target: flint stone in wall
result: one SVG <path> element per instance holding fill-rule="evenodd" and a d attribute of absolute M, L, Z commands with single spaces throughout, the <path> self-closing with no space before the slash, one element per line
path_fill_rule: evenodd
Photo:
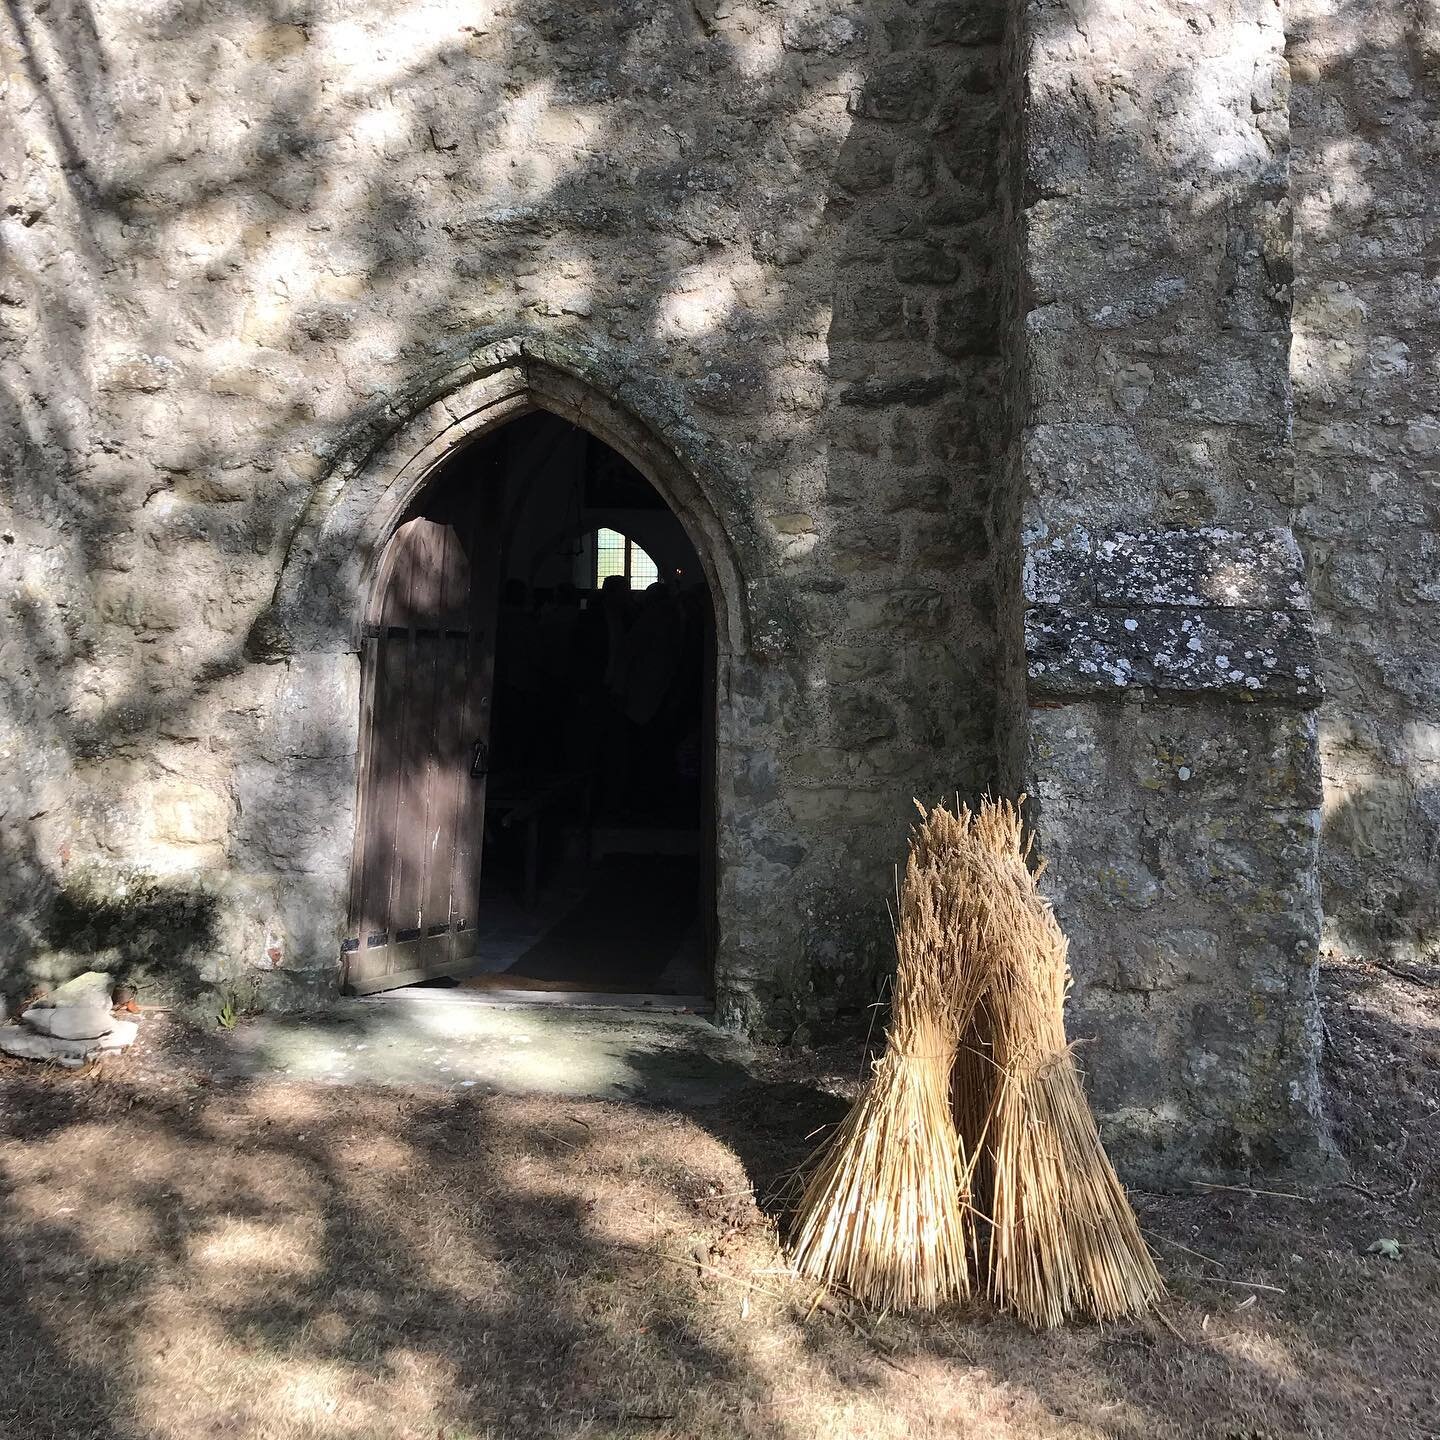
<path fill-rule="evenodd" d="M 952 388 L 953 383 L 947 376 L 939 374 L 893 373 L 873 375 L 860 382 L 847 387 L 841 398 L 842 404 L 872 408 L 882 408 L 897 404 L 911 406 L 925 405 L 938 398 Z"/>
<path fill-rule="evenodd" d="M 920 121 L 929 114 L 934 102 L 935 71 L 927 61 L 901 56 L 888 58 L 873 67 L 862 90 L 850 100 L 853 113 L 867 118 L 891 122 Z"/>
<path fill-rule="evenodd" d="M 1005 5 L 987 0 L 958 0 L 941 0 L 927 14 L 925 34 L 930 44 L 951 44 L 974 45 L 998 42 L 1003 38 L 1005 26 Z"/>
<path fill-rule="evenodd" d="M 764 394 L 765 378 L 759 367 L 738 363 L 721 363 L 713 366 L 690 386 L 690 393 L 696 404 L 712 412 L 729 415 L 743 414 L 753 409 Z"/>
<path fill-rule="evenodd" d="M 898 246 L 892 256 L 892 267 L 897 279 L 904 283 L 937 284 L 951 284 L 960 275 L 961 263 L 959 257 L 941 246 L 928 242 L 912 242 Z"/>
<path fill-rule="evenodd" d="M 996 315 L 997 299 L 993 289 L 972 288 L 952 291 L 944 297 L 937 308 L 935 338 L 936 349 L 953 358 L 995 353 L 999 347 Z"/>
<path fill-rule="evenodd" d="M 863 47 L 867 37 L 867 28 L 857 14 L 847 13 L 847 7 L 809 3 L 796 6 L 794 12 L 786 15 L 782 30 L 782 44 L 786 50 L 832 56 Z"/>

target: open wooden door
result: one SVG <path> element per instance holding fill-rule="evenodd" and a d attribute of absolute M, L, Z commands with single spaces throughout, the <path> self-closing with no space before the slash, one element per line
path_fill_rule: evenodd
<path fill-rule="evenodd" d="M 465 971 L 475 952 L 500 576 L 500 475 L 490 474 L 440 488 L 420 502 L 417 513 L 398 528 L 384 555 L 379 596 L 364 634 L 360 797 L 347 938 L 343 941 L 347 989 L 360 994 Z"/>

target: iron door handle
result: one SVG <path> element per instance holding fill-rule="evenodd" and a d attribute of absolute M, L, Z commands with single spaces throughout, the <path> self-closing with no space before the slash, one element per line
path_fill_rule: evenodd
<path fill-rule="evenodd" d="M 482 778 L 488 775 L 489 763 L 489 747 L 484 739 L 476 739 L 473 744 L 469 773 L 472 778 Z"/>

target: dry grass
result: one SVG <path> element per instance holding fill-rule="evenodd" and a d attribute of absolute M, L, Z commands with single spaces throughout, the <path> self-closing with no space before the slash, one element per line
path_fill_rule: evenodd
<path fill-rule="evenodd" d="M 885 1054 L 874 1063 L 868 1084 L 812 1164 L 798 1206 L 791 1253 L 798 1272 L 827 1286 L 837 1287 L 875 1309 L 932 1309 L 969 1295 L 975 1229 L 968 1194 L 970 1175 L 950 1100 L 957 1048 L 985 985 L 978 968 L 986 958 L 972 937 L 974 889 L 949 854 L 935 848 L 949 812 L 937 811 L 934 824 L 923 813 L 912 834 L 898 905 L 895 973 Z"/>
<path fill-rule="evenodd" d="M 1435 1247 L 1437 1126 L 1440 1017 L 1434 997 L 1415 990 L 1405 1024 L 1376 1000 L 1357 1030 L 1331 1006 L 1329 1031 L 1384 1059 L 1384 1075 L 1345 1081 L 1341 1114 L 1368 1097 L 1347 1142 L 1362 1161 L 1377 1130 L 1393 1138 L 1383 1165 L 1353 1177 L 1369 1194 L 1345 1187 L 1288 1199 L 1224 1191 L 1135 1199 L 1146 1231 L 1158 1239 L 1172 1293 L 1164 1318 L 1035 1334 L 978 1301 L 955 1313 L 917 1318 L 852 1316 L 779 1272 L 774 1223 L 763 1200 L 847 1103 L 805 1056 L 773 1056 L 770 1079 L 719 1109 L 680 1113 L 635 1106 L 282 1086 L 223 1090 L 205 1084 L 203 1058 L 180 1066 L 159 1053 L 163 1023 L 99 1078 L 0 1068 L 0 1435 L 7 1440 L 193 1440 L 207 1436 L 295 1440 L 469 1440 L 555 1436 L 704 1440 L 898 1440 L 903 1437 L 1057 1440 L 1273 1440 L 1422 1437 L 1440 1431 L 1440 1260 Z M 1364 1253 L 1381 1234 L 1401 1239 L 1398 1263 Z M 1372 1108 L 1411 1072 L 1415 1082 L 1382 1115 Z"/>

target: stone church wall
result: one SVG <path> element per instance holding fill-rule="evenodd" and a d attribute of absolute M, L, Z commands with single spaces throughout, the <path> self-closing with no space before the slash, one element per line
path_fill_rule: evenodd
<path fill-rule="evenodd" d="M 1078 976 L 1074 1021 L 1107 1135 L 1133 1168 L 1226 1170 L 1311 1156 L 1320 1144 L 1314 981 L 1323 871 L 1330 943 L 1415 958 L 1434 951 L 1437 751 L 1434 275 L 1435 18 L 1432 4 L 1147 0 L 620 0 L 613 4 L 180 0 L 168 6 L 61 0 L 9 7 L 0 23 L 0 638 L 0 990 L 10 993 L 101 961 L 193 1003 L 302 1004 L 333 991 L 354 824 L 358 670 L 350 615 L 400 445 L 470 423 L 464 404 L 507 376 L 600 430 L 617 423 L 704 513 L 728 619 L 719 677 L 719 1005 L 724 1020 L 802 1038 L 873 997 L 889 951 L 885 907 L 912 797 L 1027 787 Z"/>
<path fill-rule="evenodd" d="M 1440 8 L 1429 1 L 1295 0 L 1289 14 L 1296 254 L 1294 371 L 1297 529 L 1313 574 L 1327 699 L 1319 717 L 1326 797 L 1321 849 L 1327 948 L 1405 965 L 1440 963 L 1440 352 L 1435 237 L 1440 218 Z"/>
<path fill-rule="evenodd" d="M 1025 6 L 1022 281 L 1018 328 L 1030 749 L 1027 771 L 1057 907 L 1073 939 L 1077 988 L 1074 1033 L 1099 1037 L 1082 1051 L 1108 1137 L 1133 1166 L 1242 1168 L 1315 1155 L 1320 1136 L 1315 958 L 1321 912 L 1315 877 L 1319 784 L 1313 712 L 1321 697 L 1310 597 L 1292 522 L 1288 87 L 1280 9 L 1266 0 L 1196 6 L 1173 0 L 1036 1 Z"/>
<path fill-rule="evenodd" d="M 571 357 L 675 440 L 723 458 L 725 493 L 714 497 L 743 578 L 746 638 L 722 677 L 720 998 L 724 1015 L 785 1033 L 869 1000 L 888 949 L 885 903 L 912 795 L 978 790 L 994 773 L 994 475 L 999 360 L 993 314 L 1000 11 L 991 3 L 478 3 L 62 4 L 12 7 L 0 25 L 4 270 L 0 315 L 4 722 L 3 982 L 10 991 L 97 959 L 137 967 L 171 992 L 296 1004 L 333 986 L 354 808 L 354 657 L 290 654 L 267 639 L 266 619 L 287 552 L 340 462 L 437 400 L 471 357 L 516 338 Z"/>

